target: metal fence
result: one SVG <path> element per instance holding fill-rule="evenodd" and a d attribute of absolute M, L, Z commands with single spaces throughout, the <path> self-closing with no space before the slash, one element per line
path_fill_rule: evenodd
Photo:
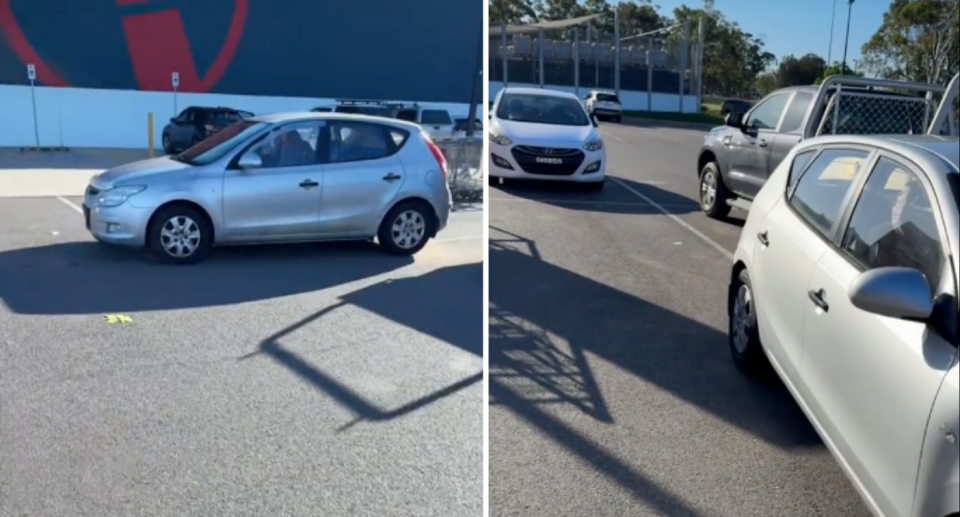
<path fill-rule="evenodd" d="M 556 86 L 587 90 L 596 89 L 656 93 L 676 95 L 698 95 L 699 54 L 695 36 L 698 27 L 687 24 L 644 33 L 638 31 L 600 29 L 595 19 L 583 18 L 525 25 L 490 27 L 489 80 L 510 84 L 522 83 L 543 86 Z"/>
<path fill-rule="evenodd" d="M 448 163 L 450 189 L 456 202 L 482 202 L 484 180 L 482 170 L 482 153 L 483 135 L 476 135 L 469 137 L 458 137 L 436 138 L 435 142 L 441 149 Z"/>

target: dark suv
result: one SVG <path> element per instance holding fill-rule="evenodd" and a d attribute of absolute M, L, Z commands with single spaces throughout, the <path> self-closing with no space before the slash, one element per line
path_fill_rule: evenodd
<path fill-rule="evenodd" d="M 198 143 L 212 134 L 232 124 L 253 116 L 250 112 L 224 107 L 200 107 L 192 106 L 184 109 L 177 117 L 170 119 L 170 123 L 163 129 L 162 138 L 163 149 L 166 154 L 170 154 L 182 151 Z"/>

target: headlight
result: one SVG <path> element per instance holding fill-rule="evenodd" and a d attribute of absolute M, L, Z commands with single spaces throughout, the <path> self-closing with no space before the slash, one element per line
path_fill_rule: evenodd
<path fill-rule="evenodd" d="M 603 149 L 603 143 L 602 139 L 598 138 L 592 141 L 591 141 L 584 145 L 584 150 L 591 152 L 595 152 Z"/>
<path fill-rule="evenodd" d="M 503 146 L 511 145 L 513 143 L 510 139 L 506 137 L 501 135 L 497 135 L 493 133 L 488 133 L 489 141 L 497 144 Z"/>
<path fill-rule="evenodd" d="M 126 187 L 119 187 L 104 191 L 97 197 L 97 204 L 102 207 L 110 208 L 119 206 L 126 202 L 130 197 L 139 193 L 145 190 L 146 186 L 128 186 Z"/>

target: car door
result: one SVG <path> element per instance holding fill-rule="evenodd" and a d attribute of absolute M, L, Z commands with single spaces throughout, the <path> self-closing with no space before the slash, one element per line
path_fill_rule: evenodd
<path fill-rule="evenodd" d="M 324 185 L 321 202 L 320 217 L 321 232 L 328 237 L 369 237 L 375 234 L 382 216 L 397 196 L 406 178 L 403 164 L 396 153 L 411 135 L 406 131 L 375 123 L 343 120 L 330 120 L 329 145 L 324 155 Z"/>
<path fill-rule="evenodd" d="M 744 129 L 740 131 L 733 131 L 724 143 L 728 150 L 728 165 L 727 186 L 739 195 L 751 199 L 755 196 L 766 181 L 770 146 L 777 132 L 781 119 L 792 96 L 792 92 L 775 93 L 763 100 L 748 113 L 744 120 Z"/>
<path fill-rule="evenodd" d="M 799 369 L 803 346 L 803 322 L 800 317 L 807 305 L 807 286 L 816 264 L 828 249 L 834 223 L 839 220 L 845 195 L 853 181 L 853 173 L 838 177 L 837 169 L 846 169 L 846 164 L 862 162 L 871 154 L 866 149 L 828 147 L 796 154 L 784 198 L 767 214 L 761 225 L 757 238 L 761 242 L 754 255 L 752 274 L 760 334 L 767 349 L 788 379 L 793 379 Z"/>
<path fill-rule="evenodd" d="M 788 106 L 778 129 L 769 147 L 769 155 L 766 168 L 767 178 L 771 175 L 790 152 L 802 139 L 803 123 L 813 98 L 811 93 L 803 91 L 798 91 L 793 96 Z"/>
<path fill-rule="evenodd" d="M 262 160 L 262 166 L 253 169 L 227 168 L 223 183 L 223 222 L 226 240 L 248 240 L 267 241 L 294 240 L 315 235 L 319 232 L 319 217 L 323 179 L 322 167 L 318 155 L 318 136 L 324 125 L 323 121 L 287 123 L 273 130 L 244 153 L 254 153 Z"/>
<path fill-rule="evenodd" d="M 919 464 L 930 413 L 941 384 L 956 359 L 957 348 L 927 323 L 888 318 L 863 311 L 851 304 L 847 289 L 860 273 L 879 267 L 909 267 L 925 273 L 933 298 L 942 293 L 955 298 L 956 283 L 945 245 L 945 229 L 923 173 L 899 157 L 883 153 L 869 175 L 845 228 L 837 238 L 838 248 L 823 255 L 808 283 L 811 298 L 804 311 L 804 350 L 800 373 L 808 407 L 826 434 L 884 514 L 889 517 L 910 517 L 912 513 Z M 952 306 L 948 317 L 957 317 Z"/>

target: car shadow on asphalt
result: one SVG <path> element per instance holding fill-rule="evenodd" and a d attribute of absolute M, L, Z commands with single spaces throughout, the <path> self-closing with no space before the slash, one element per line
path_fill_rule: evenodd
<path fill-rule="evenodd" d="M 531 425 L 645 503 L 658 506 L 659 513 L 676 517 L 700 516 L 676 495 L 666 494 L 643 475 L 556 416 L 547 406 L 568 403 L 601 422 L 615 424 L 616 415 L 610 415 L 583 356 L 595 356 L 765 441 L 785 450 L 822 447 L 822 442 L 783 384 L 775 379 L 750 380 L 737 371 L 729 358 L 726 335 L 677 313 L 549 263 L 521 249 L 535 250 L 535 243 L 518 236 L 499 238 L 491 236 L 489 248 L 489 388 L 491 405 L 501 407 Z M 490 438 L 492 445 L 497 443 L 494 425 Z M 510 275 L 498 275 L 498 271 L 510 271 Z M 491 462 L 503 461 L 493 454 Z M 522 277 L 524 286 L 515 284 Z"/>
<path fill-rule="evenodd" d="M 302 244 L 216 248 L 206 262 L 190 266 L 168 266 L 146 259 L 142 251 L 111 247 L 88 241 L 65 243 L 0 251 L 0 299 L 13 313 L 37 315 L 65 315 L 127 313 L 220 306 L 269 299 L 321 290 L 396 270 L 413 263 L 413 258 L 387 256 L 373 243 Z"/>
<path fill-rule="evenodd" d="M 672 213 L 683 214 L 701 211 L 696 201 L 651 184 L 639 183 L 628 179 L 608 177 L 603 191 L 591 192 L 584 185 L 562 182 L 532 181 L 521 181 L 511 180 L 502 185 L 494 185 L 492 189 L 498 189 L 507 194 L 531 201 L 539 202 L 572 210 L 619 214 L 650 215 L 664 215 L 649 200 Z M 645 199 L 636 194 L 643 195 Z"/>
<path fill-rule="evenodd" d="M 481 262 L 436 269 L 420 276 L 389 280 L 350 293 L 341 297 L 338 304 L 328 307 L 275 333 L 261 342 L 257 351 L 239 358 L 243 360 L 262 355 L 269 357 L 340 404 L 354 414 L 354 419 L 340 428 L 342 432 L 361 422 L 383 422 L 403 417 L 482 382 L 483 374 L 479 372 L 391 410 L 381 408 L 336 377 L 284 348 L 282 342 L 284 337 L 346 306 L 355 306 L 445 342 L 481 358 L 483 354 L 483 270 Z"/>

